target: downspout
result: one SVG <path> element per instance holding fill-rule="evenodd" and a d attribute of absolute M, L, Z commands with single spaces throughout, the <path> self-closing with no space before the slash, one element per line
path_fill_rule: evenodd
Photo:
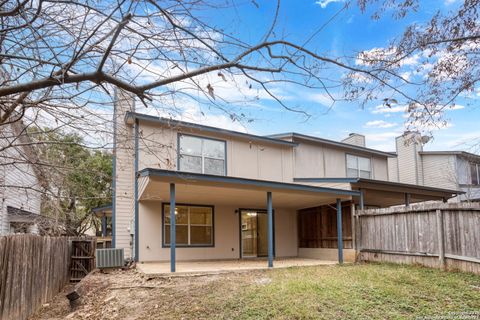
<path fill-rule="evenodd" d="M 138 262 L 139 260 L 139 238 L 138 240 L 139 232 L 139 219 L 138 214 L 139 216 L 138 192 L 138 184 L 139 152 L 139 120 L 137 119 L 135 120 L 134 139 L 135 147 L 134 170 L 134 229 L 135 227 L 134 235 L 134 239 L 135 261 Z"/>
<path fill-rule="evenodd" d="M 113 118 L 113 141 L 112 164 L 112 245 L 112 249 L 116 247 L 115 243 L 116 241 L 116 164 L 117 142 L 117 108 L 118 98 L 116 88 L 115 90 L 114 99 L 115 99 L 114 103 Z"/>
<path fill-rule="evenodd" d="M 414 143 L 414 147 L 413 149 L 414 153 L 414 157 L 415 173 L 415 184 L 418 185 L 419 185 L 419 176 L 418 159 L 417 160 L 418 155 L 417 150 L 416 143 Z"/>

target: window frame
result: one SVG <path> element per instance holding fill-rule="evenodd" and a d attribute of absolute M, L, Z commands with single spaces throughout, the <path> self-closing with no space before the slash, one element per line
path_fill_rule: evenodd
<path fill-rule="evenodd" d="M 470 185 L 473 186 L 480 186 L 480 163 L 474 162 L 470 162 L 469 160 L 470 181 Z M 475 184 L 472 178 L 473 178 L 472 170 L 472 166 L 475 166 L 476 168 L 477 183 Z"/>
<path fill-rule="evenodd" d="M 177 170 L 182 171 L 180 168 L 180 162 L 182 154 L 181 153 L 180 141 L 182 136 L 189 137 L 197 138 L 202 140 L 202 144 L 201 165 L 202 166 L 200 174 L 215 175 L 217 174 L 205 173 L 205 158 L 217 160 L 224 160 L 224 174 L 219 176 L 227 176 L 227 142 L 226 140 L 208 137 L 197 135 L 178 133 L 177 136 Z M 224 159 L 215 158 L 209 157 L 204 156 L 203 144 L 203 140 L 208 140 L 222 142 L 224 143 Z M 189 171 L 184 171 L 187 172 Z"/>
<path fill-rule="evenodd" d="M 372 157 L 367 157 L 354 154 L 346 153 L 345 154 L 345 176 L 348 178 L 354 178 L 369 179 L 373 179 Z M 369 163 L 369 173 L 370 177 L 368 178 L 362 178 L 360 175 L 360 171 L 365 171 L 360 169 L 358 158 L 368 159 Z M 349 177 L 348 174 L 349 167 L 348 166 L 348 156 L 351 156 L 356 158 L 357 168 L 357 176 L 355 177 Z M 355 168 L 349 168 L 353 170 Z"/>
<path fill-rule="evenodd" d="M 175 248 L 198 248 L 215 247 L 215 209 L 214 205 L 206 205 L 186 203 L 176 203 L 175 206 L 202 207 L 211 208 L 212 212 L 212 226 L 211 224 L 212 232 L 212 244 L 180 244 L 176 243 Z M 162 244 L 162 248 L 171 248 L 170 244 L 167 244 L 165 240 L 165 218 L 166 214 L 165 210 L 166 206 L 168 206 L 171 204 L 168 202 L 162 202 L 162 219 L 161 224 Z M 188 234 L 190 235 L 190 217 L 187 225 L 188 227 Z M 188 237 L 190 241 L 190 236 Z"/>

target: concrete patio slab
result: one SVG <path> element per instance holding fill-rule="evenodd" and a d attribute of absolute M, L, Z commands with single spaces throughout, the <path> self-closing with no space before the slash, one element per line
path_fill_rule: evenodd
<path fill-rule="evenodd" d="M 177 261 L 175 273 L 170 272 L 170 262 L 151 262 L 137 263 L 136 268 L 146 276 L 151 278 L 160 277 L 185 276 L 192 276 L 210 274 L 215 274 L 235 272 L 242 272 L 252 270 L 257 270 L 268 269 L 266 259 L 244 259 L 240 260 L 223 260 L 189 261 Z M 286 259 L 278 259 L 274 260 L 274 269 L 283 268 L 308 266 L 329 265 L 336 265 L 337 261 L 329 261 L 314 259 L 292 258 Z"/>

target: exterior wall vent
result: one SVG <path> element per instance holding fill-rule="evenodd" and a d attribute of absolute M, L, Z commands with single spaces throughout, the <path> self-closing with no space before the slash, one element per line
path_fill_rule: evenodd
<path fill-rule="evenodd" d="M 104 249 L 96 249 L 96 268 L 102 269 L 107 268 L 120 268 L 124 266 L 124 249 L 122 248 L 118 249 L 114 248 L 108 248 Z"/>

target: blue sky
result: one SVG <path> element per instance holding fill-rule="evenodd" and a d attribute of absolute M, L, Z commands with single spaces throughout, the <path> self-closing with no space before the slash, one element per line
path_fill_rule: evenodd
<path fill-rule="evenodd" d="M 403 124 L 405 120 L 403 112 L 384 112 L 375 108 L 380 105 L 382 101 L 375 101 L 363 108 L 354 102 L 338 102 L 329 110 L 330 102 L 322 95 L 314 90 L 293 88 L 286 85 L 281 88 L 286 101 L 292 106 L 299 106 L 313 116 L 307 121 L 302 117 L 284 110 L 272 100 L 261 99 L 257 105 L 247 109 L 248 114 L 256 119 L 252 124 L 245 124 L 246 131 L 257 134 L 267 134 L 292 131 L 337 140 L 344 139 L 351 131 L 367 135 L 367 146 L 388 151 L 394 150 L 394 138 L 403 132 Z M 402 20 L 394 20 L 387 14 L 380 20 L 370 19 L 371 12 L 362 13 L 353 5 L 343 12 L 308 44 L 307 48 L 337 55 L 353 55 L 358 51 L 387 46 L 389 41 L 399 36 L 407 25 L 413 22 L 428 21 L 437 9 L 447 11 L 459 4 L 457 0 L 422 1 L 419 11 Z M 277 26 L 275 30 L 276 34 L 296 43 L 303 43 L 317 29 L 343 6 L 342 0 L 327 0 L 321 1 L 299 0 L 282 2 Z M 433 141 L 425 146 L 426 150 L 471 150 L 470 145 L 479 140 L 480 130 L 478 123 L 480 116 L 480 108 L 470 107 L 461 108 L 464 104 L 460 100 L 458 109 L 448 111 L 445 116 L 449 121 L 449 125 L 445 128 L 433 131 Z M 231 26 L 229 31 L 239 34 L 242 39 L 254 43 L 258 42 L 270 25 L 275 9 L 276 1 L 257 1 L 244 1 L 231 10 L 231 15 L 218 16 L 213 12 L 204 13 L 214 18 L 215 24 Z"/>

